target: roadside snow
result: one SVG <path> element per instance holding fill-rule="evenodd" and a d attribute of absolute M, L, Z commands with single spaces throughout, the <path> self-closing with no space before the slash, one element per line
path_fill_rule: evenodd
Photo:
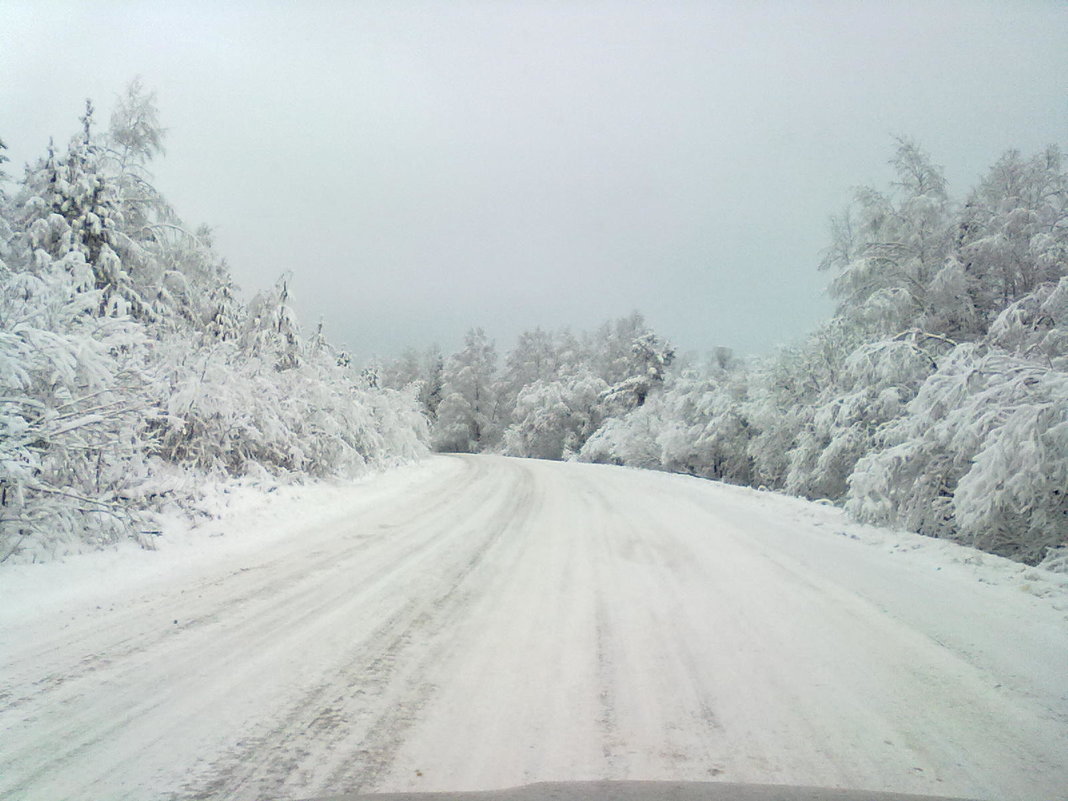
<path fill-rule="evenodd" d="M 382 472 L 373 472 L 353 481 L 307 481 L 291 484 L 272 482 L 233 482 L 208 486 L 198 507 L 204 514 L 204 521 L 191 525 L 187 517 L 173 514 L 163 519 L 163 533 L 154 539 L 155 550 L 147 550 L 130 541 L 111 549 L 77 554 L 41 564 L 12 564 L 0 568 L 0 627 L 27 622 L 34 615 L 95 606 L 149 588 L 165 579 L 180 580 L 183 576 L 218 567 L 220 563 L 262 550 L 274 542 L 299 536 L 302 528 L 315 528 L 416 489 L 430 476 L 448 465 L 425 460 Z"/>

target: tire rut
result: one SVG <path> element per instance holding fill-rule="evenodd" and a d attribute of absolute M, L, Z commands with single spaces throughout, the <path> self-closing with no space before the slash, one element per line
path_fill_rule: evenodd
<path fill-rule="evenodd" d="M 42 692 L 47 693 L 104 668 L 110 667 L 140 653 L 149 651 L 195 627 L 218 622 L 225 616 L 232 617 L 233 611 L 260 600 L 273 599 L 276 606 L 289 605 L 293 599 L 278 600 L 281 593 L 293 585 L 306 582 L 309 576 L 332 568 L 355 557 L 371 545 L 372 534 L 356 535 L 357 543 L 338 551 L 324 551 L 305 554 L 305 567 L 300 575 L 287 574 L 264 582 L 259 580 L 259 574 L 271 575 L 279 573 L 279 566 L 293 558 L 292 554 L 218 576 L 181 591 L 179 596 L 155 602 L 154 606 L 169 606 L 165 613 L 160 609 L 160 620 L 172 614 L 175 608 L 188 609 L 190 596 L 234 584 L 230 593 L 222 598 L 212 596 L 210 604 L 202 604 L 203 610 L 183 613 L 179 628 L 162 627 L 113 640 L 108 639 L 109 633 L 129 630 L 131 620 L 143 620 L 147 613 L 142 609 L 123 610 L 116 618 L 97 623 L 81 635 L 65 635 L 55 638 L 51 644 L 22 653 L 17 662 L 5 664 L 5 671 L 11 674 L 25 666 L 27 672 L 40 673 L 40 665 L 53 661 L 56 655 L 68 654 L 77 643 L 85 643 L 86 654 L 71 666 L 49 672 L 27 683 L 21 692 L 11 681 L 0 690 L 0 714 L 13 710 L 30 700 L 40 701 Z M 415 528 L 421 520 L 432 517 L 455 490 L 453 486 L 447 484 L 429 495 L 425 504 L 411 513 L 401 506 L 402 518 L 375 527 L 375 533 L 390 529 Z M 363 521 L 358 517 L 340 537 L 351 537 Z M 465 472 L 484 472 L 484 466 L 467 462 Z M 396 561 L 402 561 L 411 555 L 402 554 Z"/>
<path fill-rule="evenodd" d="M 233 747 L 209 766 L 202 777 L 187 784 L 173 799 L 213 799 L 251 792 L 264 796 L 284 797 L 289 790 L 304 794 L 341 789 L 348 792 L 370 789 L 389 767 L 406 734 L 437 687 L 427 678 L 428 669 L 447 657 L 450 643 L 440 632 L 448 632 L 453 619 L 462 616 L 477 588 L 469 586 L 473 574 L 490 558 L 495 547 L 512 531 L 521 529 L 532 508 L 532 482 L 520 479 L 518 489 L 500 505 L 468 557 L 450 563 L 435 580 L 433 588 L 406 602 L 366 638 L 353 657 L 330 677 L 307 690 L 268 730 Z M 331 754 L 330 764 L 317 764 L 308 754 Z"/>
<path fill-rule="evenodd" d="M 445 488 L 417 512 L 389 518 L 394 526 L 421 532 L 421 536 L 376 565 L 373 576 L 355 588 L 343 581 L 324 586 L 321 577 L 342 573 L 350 562 L 363 556 L 364 545 L 356 545 L 311 561 L 298 576 L 290 569 L 285 576 L 213 600 L 213 608 L 180 627 L 120 641 L 125 647 L 105 648 L 78 661 L 72 669 L 41 678 L 8 703 L 6 714 L 32 700 L 26 711 L 33 721 L 33 709 L 70 709 L 70 713 L 45 722 L 21 741 L 18 750 L 8 752 L 7 766 L 29 759 L 35 764 L 6 789 L 21 793 L 66 763 L 83 756 L 99 743 L 105 742 L 179 698 L 198 698 L 199 676 L 206 672 L 231 672 L 247 652 L 260 654 L 279 649 L 279 632 L 300 632 L 323 617 L 323 609 L 353 607 L 363 597 L 387 588 L 399 572 L 415 563 L 432 562 L 450 541 L 423 524 L 434 519 L 452 488 Z M 100 693 L 101 684 L 124 687 L 124 696 L 149 700 L 133 704 L 117 704 L 114 692 Z M 468 501 L 478 506 L 492 490 L 477 480 Z M 198 589 L 225 583 L 225 577 L 199 585 Z M 148 683 L 166 687 L 163 693 L 147 687 Z M 145 741 L 146 750 L 163 735 Z M 165 680 L 160 680 L 159 665 L 164 664 Z M 245 575 L 256 571 L 236 571 L 230 575 Z M 199 705 L 208 712 L 211 699 Z M 0 764 L 0 774 L 8 771 Z"/>

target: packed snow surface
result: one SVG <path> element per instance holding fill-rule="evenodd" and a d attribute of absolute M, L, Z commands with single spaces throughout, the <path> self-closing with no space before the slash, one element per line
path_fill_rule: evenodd
<path fill-rule="evenodd" d="M 158 552 L 120 551 L 0 570 L 0 798 L 285 799 L 353 791 L 491 789 L 537 781 L 608 779 L 711 780 L 816 785 L 1001 799 L 1068 799 L 1068 590 L 1066 578 L 951 544 L 850 523 L 834 508 L 690 478 L 613 467 L 484 457 L 437 457 L 357 484 L 294 488 L 234 502 L 220 519 L 193 532 L 164 532 Z"/>

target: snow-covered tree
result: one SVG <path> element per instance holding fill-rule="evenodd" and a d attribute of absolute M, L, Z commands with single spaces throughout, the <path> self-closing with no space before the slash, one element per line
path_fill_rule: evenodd
<path fill-rule="evenodd" d="M 833 241 L 820 267 L 835 272 L 830 292 L 838 301 L 838 315 L 871 336 L 892 336 L 911 326 L 943 333 L 932 324 L 940 317 L 931 290 L 947 262 L 952 244 L 951 206 L 943 173 L 915 143 L 900 139 L 892 162 L 897 178 L 889 194 L 870 188 L 858 190 L 853 209 L 833 223 Z"/>
<path fill-rule="evenodd" d="M 281 277 L 271 289 L 257 294 L 249 304 L 242 344 L 249 353 L 271 361 L 275 369 L 280 372 L 300 366 L 303 359 L 303 340 L 296 314 L 290 305 L 288 284 L 292 277 L 288 274 Z"/>
<path fill-rule="evenodd" d="M 606 392 L 605 405 L 612 413 L 619 414 L 644 405 L 651 391 L 663 384 L 667 370 L 674 358 L 674 348 L 668 343 L 662 342 L 658 336 L 650 331 L 646 331 L 635 337 L 631 343 L 630 358 L 616 361 L 622 366 L 623 377 Z"/>
<path fill-rule="evenodd" d="M 514 421 L 505 433 L 505 449 L 508 454 L 555 460 L 567 458 L 574 454 L 598 427 L 602 420 L 602 397 L 608 388 L 604 381 L 586 370 L 555 379 L 539 379 L 523 387 L 518 396 L 512 416 Z"/>
<path fill-rule="evenodd" d="M 711 478 L 738 484 L 750 484 L 752 472 L 752 458 L 747 450 L 753 430 L 745 412 L 749 377 L 745 365 L 728 360 L 717 359 L 714 364 L 702 372 L 694 369 L 685 370 L 670 381 L 661 397 L 663 426 L 658 435 L 661 466 L 666 470 Z"/>
<path fill-rule="evenodd" d="M 413 388 L 421 409 L 429 421 L 435 421 L 443 390 L 444 359 L 439 347 L 435 345 L 420 353 L 413 349 L 406 350 L 396 359 L 382 366 L 380 376 L 382 386 L 398 390 Z"/>
<path fill-rule="evenodd" d="M 445 367 L 443 379 L 442 399 L 437 409 L 437 421 L 434 431 L 434 445 L 438 450 L 457 452 L 478 452 L 492 446 L 498 441 L 500 432 L 497 414 L 497 396 L 495 388 L 497 354 L 494 344 L 480 327 L 467 332 L 463 349 L 451 357 Z"/>
<path fill-rule="evenodd" d="M 994 346 L 1032 360 L 1058 371 L 1068 373 L 1068 275 L 1057 281 L 1040 285 L 1031 292 L 1004 308 L 991 325 L 988 334 L 989 342 Z"/>
<path fill-rule="evenodd" d="M 383 364 L 380 369 L 380 380 L 383 386 L 400 389 L 416 384 L 422 380 L 423 367 L 420 355 L 414 348 L 408 348 L 397 358 Z"/>
<path fill-rule="evenodd" d="M 851 212 L 835 221 L 833 241 L 822 266 L 836 271 L 831 291 L 838 300 L 837 315 L 799 345 L 732 374 L 680 372 L 642 403 L 621 409 L 606 403 L 604 423 L 582 448 L 581 458 L 688 472 L 843 502 L 859 518 L 949 537 L 1032 563 L 1065 550 L 1068 407 L 1063 391 L 1068 382 L 1068 180 L 1055 147 L 1029 159 L 1007 153 L 961 209 L 950 201 L 941 172 L 912 142 L 900 141 L 893 163 L 898 178 L 889 192 L 862 189 Z M 605 326 L 596 337 L 601 369 L 627 372 L 611 327 Z"/>
<path fill-rule="evenodd" d="M 989 174 L 970 196 L 961 213 L 957 245 L 968 294 L 982 327 L 977 329 L 978 335 L 1008 306 L 1045 283 L 1053 282 L 1068 273 L 1068 178 L 1059 149 L 1051 147 L 1030 159 L 1024 159 L 1018 151 L 1007 152 L 994 166 Z"/>
<path fill-rule="evenodd" d="M 52 146 L 11 194 L 0 185 L 0 559 L 34 559 L 132 536 L 149 545 L 143 532 L 155 508 L 174 501 L 188 506 L 204 472 L 230 477 L 247 473 L 347 476 L 369 464 L 388 464 L 416 457 L 426 449 L 428 433 L 414 394 L 364 388 L 345 357 L 330 346 L 321 329 L 305 340 L 289 305 L 286 278 L 247 307 L 239 299 L 225 263 L 214 254 L 208 229 L 190 232 L 153 187 L 146 166 L 163 148 L 153 97 L 135 83 L 121 100 L 105 135 L 94 132 L 92 104 L 87 104 L 81 132 L 62 153 Z"/>
<path fill-rule="evenodd" d="M 433 345 L 424 353 L 424 363 L 423 378 L 417 394 L 418 399 L 429 420 L 433 421 L 437 419 L 438 413 L 444 390 L 444 357 L 437 345 Z"/>
<path fill-rule="evenodd" d="M 931 372 L 897 420 L 887 422 L 877 436 L 882 446 L 861 461 L 851 477 L 847 508 L 862 519 L 898 524 L 927 534 L 952 537 L 998 553 L 1033 562 L 1066 540 L 1064 429 L 1068 408 L 1064 393 L 1068 372 L 1068 178 L 1055 147 L 1027 161 L 1014 151 L 1001 158 L 960 211 L 954 254 L 944 269 L 953 271 L 952 292 L 931 295 L 935 302 L 926 316 L 956 321 L 962 344 L 914 328 L 913 341 L 935 346 Z"/>
<path fill-rule="evenodd" d="M 18 554 L 31 559 L 47 557 L 70 540 L 104 545 L 135 529 L 137 505 L 126 502 L 140 494 L 147 470 L 146 422 L 153 414 L 145 399 L 144 331 L 134 320 L 113 315 L 99 316 L 102 291 L 94 287 L 93 273 L 80 250 L 73 250 L 57 261 L 43 251 L 28 248 L 15 242 L 15 264 L 6 264 L 0 279 L 0 560 Z"/>
<path fill-rule="evenodd" d="M 93 131 L 93 105 L 87 101 L 80 134 L 72 139 L 64 155 L 58 156 L 51 145 L 47 157 L 30 170 L 24 182 L 19 203 L 22 218 L 19 225 L 30 235 L 31 247 L 59 260 L 71 252 L 78 252 L 93 272 L 95 289 L 100 291 L 100 312 L 121 316 L 131 313 L 141 315 L 147 312 L 147 306 L 134 288 L 116 250 L 121 214 L 117 184 L 103 167 L 100 148 L 95 141 Z"/>
<path fill-rule="evenodd" d="M 507 358 L 504 375 L 497 385 L 498 420 L 507 427 L 504 437 L 506 451 L 511 454 L 560 459 L 579 453 L 590 436 L 603 424 L 643 405 L 651 393 L 662 385 L 675 355 L 672 347 L 650 330 L 638 312 L 604 324 L 593 333 L 577 338 L 566 330 L 551 334 L 541 329 L 524 332 Z"/>
<path fill-rule="evenodd" d="M 996 349 L 970 343 L 954 348 L 908 406 L 906 415 L 882 432 L 886 447 L 863 459 L 850 479 L 850 494 L 845 508 L 863 520 L 900 525 L 925 534 L 956 539 L 992 552 L 1032 562 L 1040 561 L 1048 548 L 1068 543 L 1068 374 Z"/>
<path fill-rule="evenodd" d="M 558 378 L 560 371 L 560 363 L 556 345 L 553 335 L 539 327 L 521 333 L 515 345 L 506 357 L 504 370 L 498 385 L 498 396 L 503 425 L 510 422 L 519 398 L 524 389 L 538 382 L 551 382 Z"/>
<path fill-rule="evenodd" d="M 119 98 L 111 115 L 107 148 L 108 155 L 116 161 L 118 173 L 130 176 L 129 181 L 141 185 L 144 193 L 138 202 L 158 202 L 158 194 L 150 184 L 148 175 L 138 172 L 156 157 L 164 153 L 164 130 L 161 126 L 155 93 L 147 90 L 140 78 L 135 78 Z"/>
<path fill-rule="evenodd" d="M 211 336 L 222 341 L 236 340 L 240 335 L 244 320 L 245 310 L 237 299 L 235 286 L 228 277 L 221 276 L 208 291 L 206 312 L 204 316 L 204 329 Z"/>

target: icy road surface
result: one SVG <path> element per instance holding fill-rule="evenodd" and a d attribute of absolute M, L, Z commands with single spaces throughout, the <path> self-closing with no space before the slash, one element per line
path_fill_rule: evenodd
<path fill-rule="evenodd" d="M 14 799 L 285 799 L 352 791 L 487 789 L 544 780 L 663 779 L 803 784 L 1003 799 L 1068 799 L 1068 615 L 1064 578 L 945 543 L 851 525 L 835 509 L 693 479 L 611 467 L 476 457 L 436 458 L 327 495 L 275 499 L 191 547 L 79 557 L 65 563 L 0 570 L 0 797 Z"/>

